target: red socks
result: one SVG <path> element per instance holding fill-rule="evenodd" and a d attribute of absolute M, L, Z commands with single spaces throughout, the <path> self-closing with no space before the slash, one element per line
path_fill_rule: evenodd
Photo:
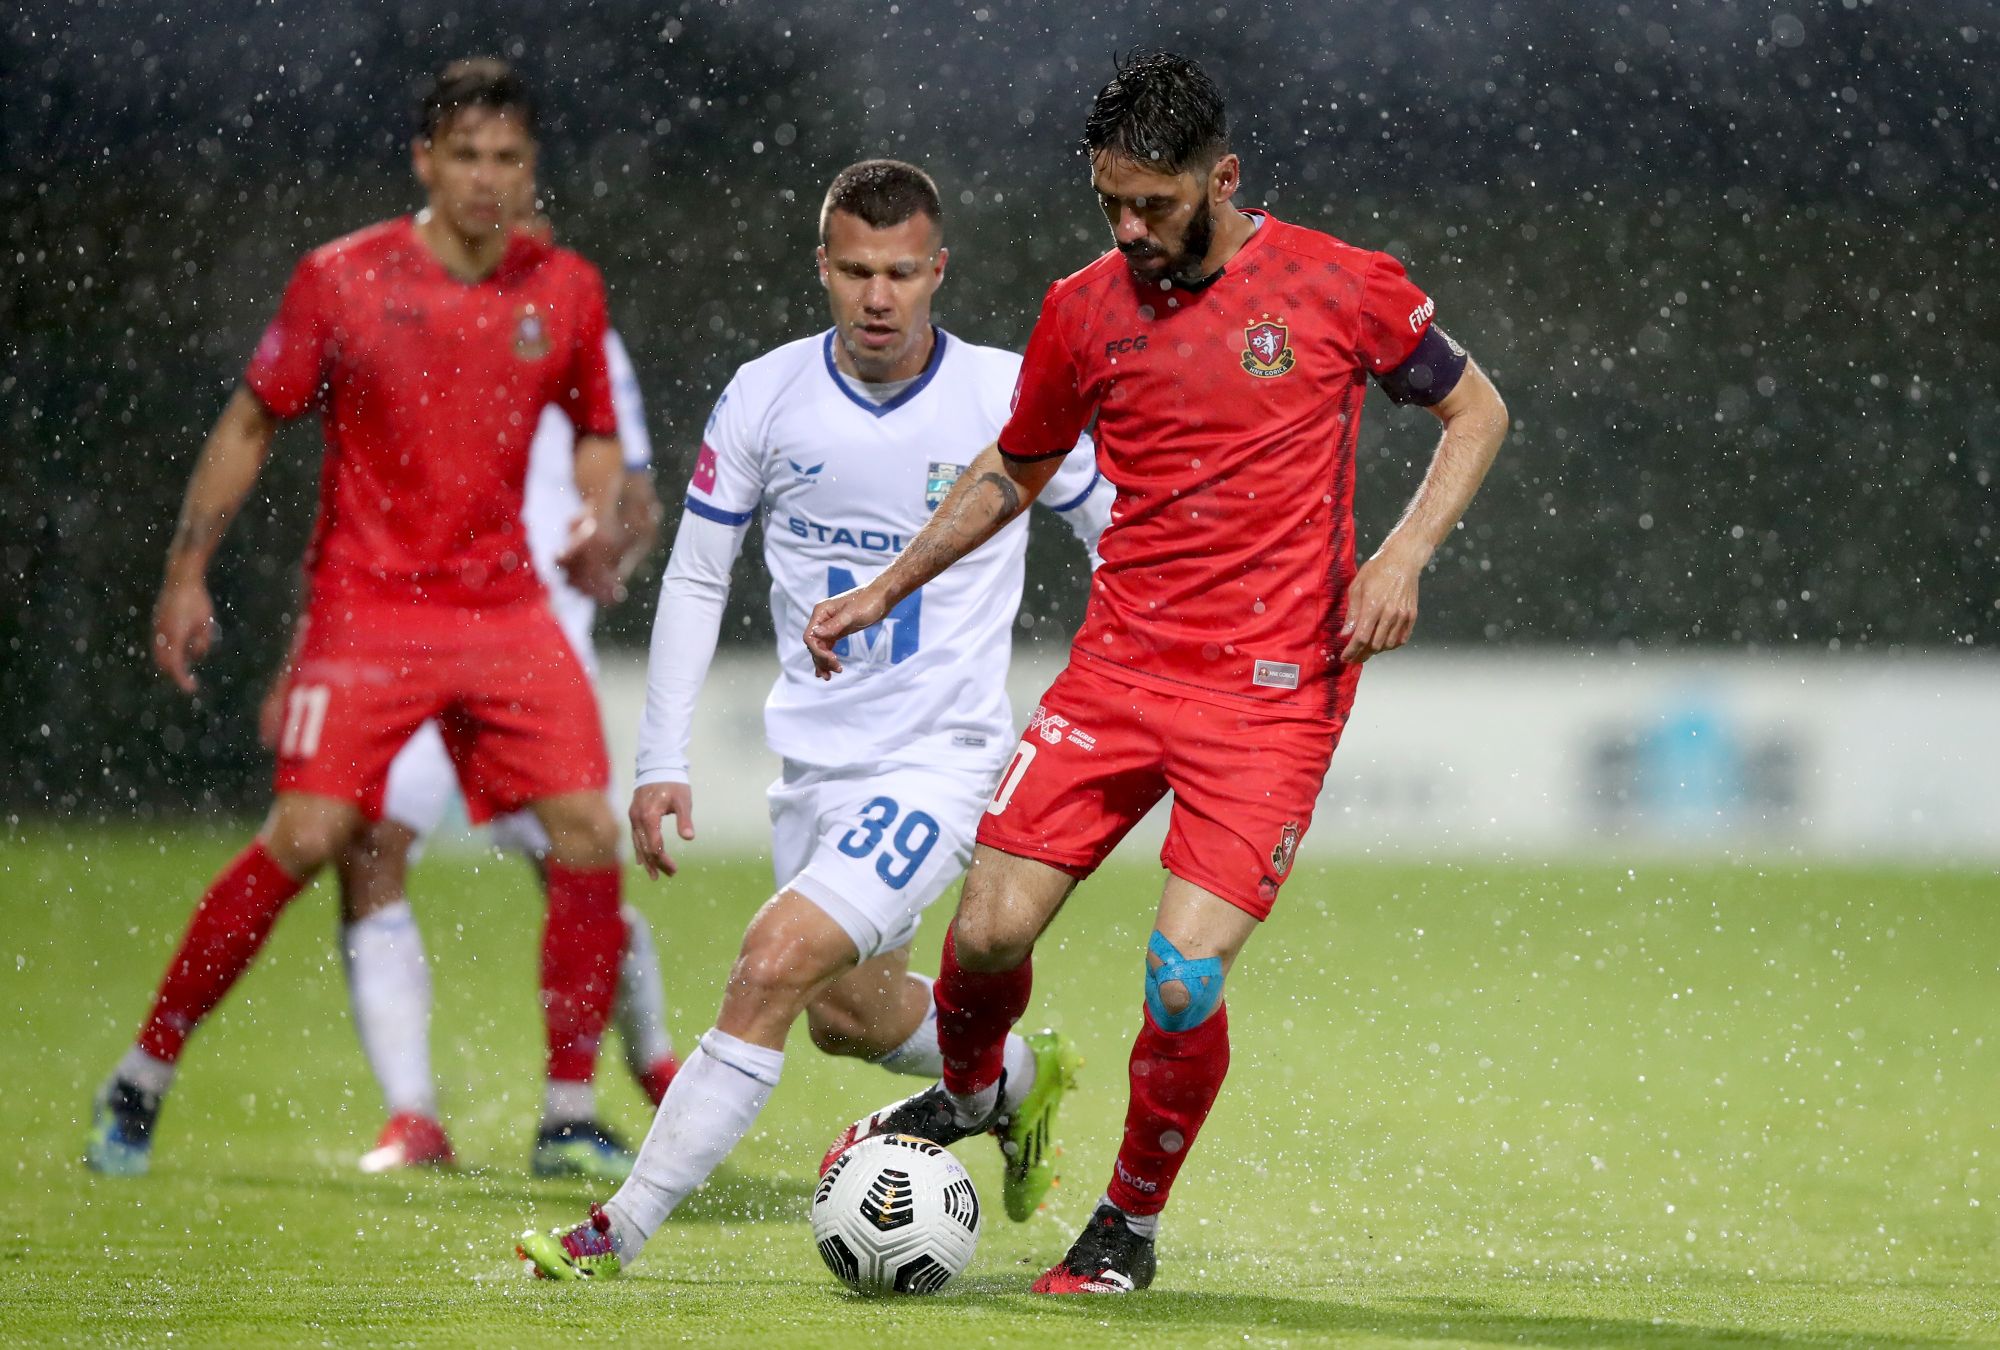
<path fill-rule="evenodd" d="M 176 1062 L 188 1037 L 204 1017 L 216 1007 L 257 956 L 285 905 L 302 889 L 302 884 L 283 871 L 260 841 L 253 841 L 215 877 L 194 911 L 183 941 L 168 967 L 151 1012 L 138 1037 L 138 1048 L 167 1063 Z"/>
<path fill-rule="evenodd" d="M 1172 1184 L 1214 1101 L 1228 1069 L 1229 1057 L 1226 1004 L 1201 1024 L 1183 1033 L 1161 1031 L 1147 1010 L 1129 1064 L 1130 1095 L 1124 1135 L 1107 1195 L 1113 1205 L 1131 1215 L 1153 1215 L 1163 1210 Z"/>
<path fill-rule="evenodd" d="M 550 861 L 545 868 L 548 905 L 542 952 L 541 989 L 548 1046 L 548 1078 L 553 1082 L 588 1083 L 593 1077 L 600 1043 L 611 1009 L 627 929 L 620 913 L 621 873 L 620 866 L 572 867 Z"/>
<path fill-rule="evenodd" d="M 969 972 L 958 965 L 953 930 L 947 929 L 941 967 L 933 992 L 938 1013 L 937 1034 L 943 1062 L 943 1079 L 948 1092 L 968 1097 L 996 1083 L 1002 1072 L 1006 1035 L 1028 1006 L 1032 984 L 1032 959 L 1003 972 Z"/>

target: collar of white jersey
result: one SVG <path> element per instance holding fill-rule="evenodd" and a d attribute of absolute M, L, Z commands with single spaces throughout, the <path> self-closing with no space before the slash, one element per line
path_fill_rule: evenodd
<path fill-rule="evenodd" d="M 836 329 L 827 330 L 823 343 L 823 355 L 827 377 L 841 393 L 857 406 L 879 418 L 909 403 L 924 390 L 940 370 L 949 338 L 942 328 L 932 324 L 933 351 L 924 371 L 895 397 L 879 404 L 860 396 L 843 380 L 836 364 L 834 348 Z"/>

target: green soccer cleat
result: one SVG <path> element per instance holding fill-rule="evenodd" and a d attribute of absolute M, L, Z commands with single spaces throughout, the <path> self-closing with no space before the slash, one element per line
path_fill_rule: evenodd
<path fill-rule="evenodd" d="M 1057 1179 L 1053 1138 L 1057 1109 L 1065 1093 L 1073 1087 L 1081 1058 L 1072 1041 L 1060 1032 L 1045 1030 L 1024 1037 L 1036 1058 L 1035 1084 L 1012 1116 L 995 1127 L 1004 1160 L 1003 1201 L 1008 1218 L 1018 1222 L 1031 1218 Z"/>
<path fill-rule="evenodd" d="M 93 1103 L 93 1120 L 84 1160 L 89 1169 L 108 1176 L 133 1177 L 145 1175 L 149 1168 L 152 1132 L 161 1106 L 161 1096 L 146 1091 L 115 1075 L 101 1087 Z"/>
<path fill-rule="evenodd" d="M 581 1178 L 614 1185 L 624 1182 L 635 1163 L 635 1154 L 595 1121 L 569 1121 L 542 1126 L 538 1132 L 531 1160 L 533 1175 L 545 1178 Z"/>
<path fill-rule="evenodd" d="M 612 1278 L 620 1274 L 622 1266 L 611 1236 L 611 1220 L 601 1207 L 593 1205 L 585 1222 L 567 1231 L 524 1232 L 516 1245 L 516 1255 L 530 1264 L 537 1278 L 572 1281 Z"/>

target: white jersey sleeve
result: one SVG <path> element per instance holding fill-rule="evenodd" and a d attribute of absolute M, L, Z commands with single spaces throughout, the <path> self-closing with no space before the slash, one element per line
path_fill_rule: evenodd
<path fill-rule="evenodd" d="M 697 696 L 713 658 L 726 605 L 734 563 L 763 496 L 761 432 L 740 389 L 740 378 L 727 386 L 707 424 L 661 588 L 649 653 L 646 702 L 639 732 L 635 785 L 689 781 L 688 751 Z"/>
<path fill-rule="evenodd" d="M 657 783 L 686 783 L 690 781 L 689 751 L 696 700 L 717 646 L 733 569 L 748 526 L 722 525 L 690 511 L 682 516 L 663 583 L 650 644 L 645 705 L 638 736 L 635 788 Z"/>
<path fill-rule="evenodd" d="M 652 447 L 636 372 L 619 334 L 614 330 L 606 333 L 605 349 L 610 375 L 614 408 L 625 468 L 634 472 L 649 468 L 652 462 Z"/>
<path fill-rule="evenodd" d="M 764 497 L 764 451 L 762 430 L 751 398 L 744 393 L 744 377 L 741 371 L 723 391 L 707 423 L 686 498 L 685 511 L 719 524 L 744 527 L 753 519 Z"/>
<path fill-rule="evenodd" d="M 1095 443 L 1087 434 L 1082 436 L 1037 500 L 1061 517 L 1085 547 L 1093 572 L 1099 564 L 1097 546 L 1099 537 L 1109 522 L 1115 491 L 1098 466 Z"/>

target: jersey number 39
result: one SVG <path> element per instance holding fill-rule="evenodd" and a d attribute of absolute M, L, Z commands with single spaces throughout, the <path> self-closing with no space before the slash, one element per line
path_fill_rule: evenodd
<path fill-rule="evenodd" d="M 839 851 L 858 860 L 877 853 L 874 871 L 892 889 L 901 890 L 911 881 L 940 837 L 940 827 L 933 817 L 921 811 L 902 812 L 897 801 L 882 795 L 868 801 L 858 822 L 836 844 Z"/>

